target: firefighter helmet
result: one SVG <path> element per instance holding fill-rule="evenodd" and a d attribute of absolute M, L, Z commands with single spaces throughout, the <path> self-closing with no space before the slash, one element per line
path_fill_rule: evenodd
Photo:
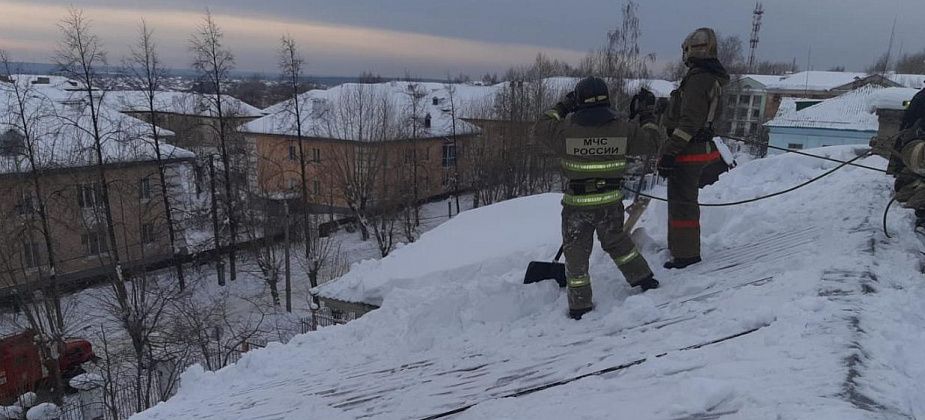
<path fill-rule="evenodd" d="M 717 58 L 717 38 L 715 32 L 710 28 L 699 28 L 686 37 L 682 44 L 682 57 L 684 62 L 688 63 L 690 59 L 712 59 Z"/>
<path fill-rule="evenodd" d="M 574 90 L 576 99 L 578 106 L 586 106 L 605 105 L 609 104 L 609 90 L 605 81 L 594 76 L 585 78 L 578 82 Z"/>

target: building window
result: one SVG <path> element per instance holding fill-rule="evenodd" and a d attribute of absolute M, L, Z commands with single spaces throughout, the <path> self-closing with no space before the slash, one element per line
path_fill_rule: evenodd
<path fill-rule="evenodd" d="M 371 166 L 372 166 L 373 152 L 370 148 L 366 147 L 358 147 L 356 150 L 356 162 L 357 172 L 360 176 L 364 176 L 368 174 Z"/>
<path fill-rule="evenodd" d="M 444 168 L 453 167 L 456 165 L 456 143 L 444 143 L 442 147 L 442 165 Z"/>
<path fill-rule="evenodd" d="M 0 155 L 5 156 L 18 156 L 23 154 L 25 150 L 25 138 L 15 130 L 9 130 L 0 137 Z"/>
<path fill-rule="evenodd" d="M 142 244 L 152 244 L 156 242 L 156 238 L 155 225 L 150 223 L 146 223 L 142 225 L 141 238 Z"/>
<path fill-rule="evenodd" d="M 290 191 L 294 191 L 298 189 L 299 189 L 299 180 L 295 179 L 289 179 L 288 182 L 288 188 Z"/>
<path fill-rule="evenodd" d="M 78 184 L 78 192 L 79 206 L 84 209 L 95 208 L 99 207 L 102 203 L 103 199 L 102 188 L 101 184 L 97 182 Z"/>
<path fill-rule="evenodd" d="M 15 210 L 17 214 L 22 216 L 29 215 L 33 214 L 36 210 L 34 197 L 31 191 L 24 191 L 20 197 L 15 206 Z"/>
<path fill-rule="evenodd" d="M 312 182 L 312 188 L 313 194 L 318 195 L 322 194 L 321 193 L 321 184 L 319 180 L 315 178 Z"/>
<path fill-rule="evenodd" d="M 102 232 L 96 231 L 91 231 L 81 235 L 81 243 L 84 248 L 86 256 L 96 256 L 108 252 L 108 248 L 106 240 Z"/>
<path fill-rule="evenodd" d="M 288 147 L 288 154 L 289 160 L 293 161 L 298 160 L 298 155 L 297 146 L 292 142 L 291 142 Z"/>
<path fill-rule="evenodd" d="M 142 200 L 149 200 L 152 196 L 152 192 L 151 181 L 150 177 L 144 177 L 139 180 L 139 198 Z"/>
<path fill-rule="evenodd" d="M 793 143 L 789 143 L 788 146 L 789 150 L 790 149 L 798 150 L 803 149 L 803 144 Z"/>
<path fill-rule="evenodd" d="M 318 148 L 313 148 L 312 151 L 312 161 L 317 163 L 321 162 L 321 150 Z"/>
<path fill-rule="evenodd" d="M 22 255 L 23 261 L 23 268 L 30 268 L 37 267 L 41 265 L 40 260 L 41 249 L 39 243 L 30 241 L 22 242 L 23 251 Z"/>

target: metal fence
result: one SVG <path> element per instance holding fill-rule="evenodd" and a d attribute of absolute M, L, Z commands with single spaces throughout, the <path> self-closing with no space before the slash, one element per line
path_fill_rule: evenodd
<path fill-rule="evenodd" d="M 318 330 L 320 328 L 344 324 L 351 320 L 349 316 L 347 317 L 332 313 L 317 312 L 309 317 L 300 318 L 300 332 L 305 333 Z"/>

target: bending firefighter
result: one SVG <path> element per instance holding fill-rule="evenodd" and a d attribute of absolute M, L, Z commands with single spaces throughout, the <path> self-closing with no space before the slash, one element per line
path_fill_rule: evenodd
<path fill-rule="evenodd" d="M 713 123 L 719 117 L 723 86 L 729 82 L 729 76 L 717 57 L 717 43 L 714 31 L 708 28 L 700 28 L 689 35 L 682 44 L 683 60 L 689 69 L 678 88 L 672 92 L 664 122 L 669 138 L 662 148 L 658 166 L 659 175 L 668 179 L 668 208 L 669 212 L 668 243 L 672 258 L 663 266 L 670 269 L 683 268 L 701 261 L 700 250 L 700 209 L 698 204 L 699 186 L 702 171 L 708 164 L 722 158 L 712 140 L 714 134 Z"/>
<path fill-rule="evenodd" d="M 646 290 L 657 288 L 659 284 L 655 279 L 647 263 L 630 238 L 623 230 L 624 207 L 622 201 L 622 178 L 627 165 L 627 154 L 646 155 L 654 152 L 655 144 L 645 141 L 640 129 L 619 116 L 610 107 L 608 88 L 603 80 L 594 77 L 581 80 L 570 94 L 545 114 L 538 124 L 537 131 L 561 160 L 562 173 L 568 182 L 562 202 L 562 230 L 570 317 L 577 319 L 592 309 L 592 294 L 589 261 L 593 246 L 593 236 L 596 231 L 603 248 L 611 257 L 630 285 Z"/>

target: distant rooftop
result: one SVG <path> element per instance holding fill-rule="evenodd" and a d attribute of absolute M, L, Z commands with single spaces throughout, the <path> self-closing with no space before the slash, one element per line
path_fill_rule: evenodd
<path fill-rule="evenodd" d="M 910 99 L 917 93 L 917 89 L 903 88 L 886 88 L 869 85 L 833 98 L 825 100 L 796 112 L 795 105 L 800 100 L 791 98 L 781 103 L 781 109 L 775 118 L 764 125 L 771 127 L 816 128 L 842 130 L 875 131 L 880 127 L 876 113 L 877 108 L 896 108 L 901 109 L 903 102 Z"/>

